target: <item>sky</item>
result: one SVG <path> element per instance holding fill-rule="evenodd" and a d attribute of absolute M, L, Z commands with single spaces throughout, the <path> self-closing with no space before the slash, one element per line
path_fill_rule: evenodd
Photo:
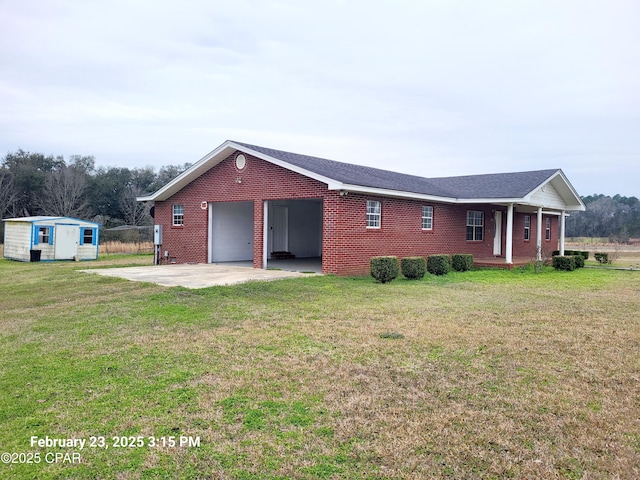
<path fill-rule="evenodd" d="M 434 177 L 561 168 L 580 195 L 602 194 L 640 197 L 640 4 L 637 0 L 367 0 L 251 0 L 172 0 L 0 0 L 0 158 L 19 149 L 51 155 L 94 155 L 97 166 L 130 168 L 194 163 L 226 140 L 230 140 L 428 177 Z"/>

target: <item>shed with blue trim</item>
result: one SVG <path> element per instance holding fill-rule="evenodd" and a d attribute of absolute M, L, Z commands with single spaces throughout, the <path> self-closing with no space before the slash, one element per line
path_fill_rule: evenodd
<path fill-rule="evenodd" d="M 9 259 L 21 261 L 87 260 L 98 259 L 99 231 L 100 224 L 70 217 L 42 216 L 32 216 L 30 217 L 4 219 L 4 249 L 3 256 Z"/>

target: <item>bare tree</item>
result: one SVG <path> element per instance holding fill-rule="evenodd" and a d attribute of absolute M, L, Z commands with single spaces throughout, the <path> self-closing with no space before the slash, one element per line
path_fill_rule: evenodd
<path fill-rule="evenodd" d="M 135 198 L 144 194 L 143 188 L 130 182 L 124 189 L 120 201 L 120 205 L 124 216 L 125 224 L 138 226 L 148 224 L 150 224 L 150 207 L 149 202 L 138 202 Z"/>
<path fill-rule="evenodd" d="M 68 216 L 81 218 L 90 215 L 90 209 L 88 199 L 86 194 L 87 186 L 87 176 L 85 172 L 73 166 L 63 165 L 48 173 L 45 179 L 42 198 L 37 203 L 41 211 L 46 215 Z"/>
<path fill-rule="evenodd" d="M 4 215 L 14 213 L 13 208 L 17 199 L 17 195 L 15 191 L 15 187 L 11 173 L 8 169 L 2 168 L 0 170 L 0 218 L 3 218 Z"/>

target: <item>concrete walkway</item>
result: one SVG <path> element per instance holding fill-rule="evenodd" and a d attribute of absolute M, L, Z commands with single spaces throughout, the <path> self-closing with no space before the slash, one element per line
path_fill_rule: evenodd
<path fill-rule="evenodd" d="M 219 285 L 231 285 L 255 280 L 266 281 L 288 278 L 302 277 L 311 275 L 298 272 L 278 270 L 267 270 L 233 265 L 219 264 L 178 264 L 176 265 L 167 265 L 79 270 L 83 272 L 127 279 L 132 281 L 149 282 L 169 287 L 180 286 L 193 289 L 204 288 Z"/>

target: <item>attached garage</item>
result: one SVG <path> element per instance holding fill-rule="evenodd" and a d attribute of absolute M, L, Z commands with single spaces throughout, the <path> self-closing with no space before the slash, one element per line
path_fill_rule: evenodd
<path fill-rule="evenodd" d="M 21 261 L 87 260 L 94 260 L 98 258 L 99 231 L 99 224 L 69 217 L 34 216 L 21 218 L 5 219 L 4 248 L 3 256 L 9 259 Z"/>

